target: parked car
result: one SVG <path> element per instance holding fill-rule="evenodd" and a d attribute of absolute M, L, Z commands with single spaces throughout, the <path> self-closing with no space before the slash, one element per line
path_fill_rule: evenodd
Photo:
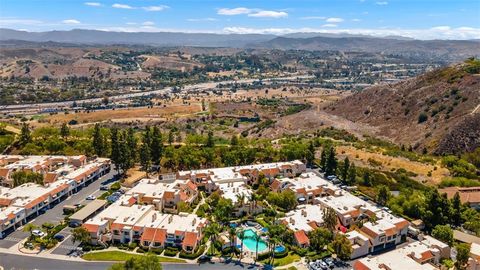
<path fill-rule="evenodd" d="M 86 200 L 94 200 L 97 198 L 95 196 L 91 195 L 87 197 L 86 196 Z"/>
<path fill-rule="evenodd" d="M 103 191 L 109 190 L 109 187 L 106 185 L 101 185 L 100 188 L 100 190 L 105 190 Z"/>
<path fill-rule="evenodd" d="M 212 258 L 212 257 L 207 255 L 203 255 L 201 256 L 197 259 L 198 264 L 199 263 L 203 263 L 210 262 Z"/>
<path fill-rule="evenodd" d="M 334 268 L 335 266 L 334 261 L 330 256 L 329 258 L 325 258 L 323 261 L 327 264 L 329 268 Z"/>
<path fill-rule="evenodd" d="M 77 227 L 81 226 L 81 224 L 77 222 L 73 221 L 71 221 L 70 223 L 69 221 L 69 226 L 73 228 L 77 228 Z"/>
<path fill-rule="evenodd" d="M 61 242 L 62 241 L 65 239 L 65 236 L 61 234 L 55 234 L 53 238 Z"/>
<path fill-rule="evenodd" d="M 32 230 L 32 234 L 35 236 L 40 237 L 42 237 L 46 235 L 46 233 L 40 230 L 36 229 L 34 230 Z"/>

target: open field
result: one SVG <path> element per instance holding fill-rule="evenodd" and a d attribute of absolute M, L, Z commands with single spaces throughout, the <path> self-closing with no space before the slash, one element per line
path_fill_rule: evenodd
<path fill-rule="evenodd" d="M 444 177 L 450 176 L 448 169 L 445 168 L 438 165 L 437 166 L 430 164 L 412 161 L 402 157 L 394 157 L 378 153 L 368 152 L 365 150 L 355 148 L 351 146 L 339 146 L 336 148 L 339 159 L 343 159 L 347 156 L 359 166 L 381 169 L 387 171 L 394 170 L 402 168 L 418 175 L 414 179 L 430 185 L 438 185 Z M 375 162 L 374 166 L 369 160 Z M 378 161 L 379 166 L 376 165 Z M 430 172 L 431 176 L 428 176 Z"/>
<path fill-rule="evenodd" d="M 150 120 L 162 120 L 167 117 L 180 117 L 193 114 L 201 111 L 201 104 L 193 104 L 189 105 L 173 105 L 165 107 L 157 107 L 149 108 L 145 107 L 139 108 L 133 108 L 109 110 L 104 110 L 98 111 L 51 115 L 45 118 L 45 122 L 52 124 L 57 124 L 67 122 L 74 120 L 81 124 L 84 123 L 94 123 L 117 119 L 126 120 L 132 120 L 130 119 L 140 120 L 147 122 Z"/>

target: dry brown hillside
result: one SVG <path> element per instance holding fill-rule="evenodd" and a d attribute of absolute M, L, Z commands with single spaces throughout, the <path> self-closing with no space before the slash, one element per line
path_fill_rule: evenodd
<path fill-rule="evenodd" d="M 429 72 L 421 76 L 391 85 L 384 85 L 373 87 L 340 100 L 325 108 L 326 112 L 346 118 L 354 122 L 369 125 L 377 128 L 376 135 L 387 137 L 397 143 L 412 146 L 419 150 L 424 148 L 439 153 L 457 153 L 465 151 L 471 151 L 476 147 L 480 146 L 480 91 L 480 60 L 469 60 L 464 63 Z"/>

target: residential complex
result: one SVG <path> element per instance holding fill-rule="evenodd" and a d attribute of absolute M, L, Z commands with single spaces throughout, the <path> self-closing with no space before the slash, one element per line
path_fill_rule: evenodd
<path fill-rule="evenodd" d="M 432 270 L 439 269 L 441 259 L 448 258 L 450 257 L 450 247 L 446 244 L 435 239 L 429 236 L 425 236 L 421 241 L 412 242 L 407 245 L 386 253 L 372 257 L 367 257 L 356 261 L 353 265 L 354 270 L 402 270 L 406 269 L 413 270 Z"/>
<path fill-rule="evenodd" d="M 98 178 L 106 173 L 110 170 L 110 159 L 100 158 L 89 160 L 84 156 L 16 156 L 0 156 L 0 192 L 0 237 L 4 237 L 6 233 L 26 223 L 29 219 L 34 217 L 51 206 L 56 204 L 90 182 Z M 25 183 L 15 186 L 12 176 L 17 171 L 24 171 L 38 173 L 43 176 L 43 183 Z"/>
<path fill-rule="evenodd" d="M 440 194 L 441 193 L 445 193 L 449 199 L 453 198 L 456 193 L 458 193 L 460 197 L 460 201 L 464 204 L 466 204 L 470 205 L 470 207 L 480 210 L 480 187 L 445 187 L 447 188 L 439 189 Z"/>

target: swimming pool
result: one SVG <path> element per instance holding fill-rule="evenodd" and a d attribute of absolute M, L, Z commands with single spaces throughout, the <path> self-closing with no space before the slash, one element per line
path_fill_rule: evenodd
<path fill-rule="evenodd" d="M 257 241 L 255 239 L 256 233 L 253 229 L 248 229 L 244 231 L 244 237 L 245 238 L 241 239 L 243 243 L 250 251 L 255 252 L 256 250 Z M 267 249 L 267 245 L 264 240 L 260 239 L 258 242 L 258 252 L 260 253 L 266 250 Z M 240 239 L 240 234 L 239 237 Z"/>

